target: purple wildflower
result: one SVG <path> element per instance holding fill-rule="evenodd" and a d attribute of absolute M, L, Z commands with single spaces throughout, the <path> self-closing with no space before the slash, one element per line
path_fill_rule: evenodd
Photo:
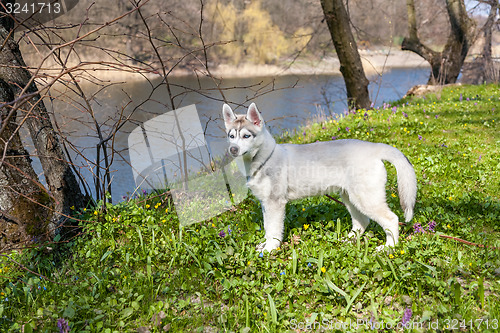
<path fill-rule="evenodd" d="M 338 138 L 336 136 L 331 136 L 333 137 L 330 139 L 335 140 Z"/>
<path fill-rule="evenodd" d="M 221 230 L 219 233 L 219 236 L 222 238 L 224 238 L 226 235 L 224 231 L 225 230 Z"/>
<path fill-rule="evenodd" d="M 143 195 L 147 195 L 147 191 L 144 189 L 142 190 L 143 194 Z"/>
<path fill-rule="evenodd" d="M 228 234 L 231 235 L 232 230 L 230 229 L 232 228 L 228 227 Z"/>
<path fill-rule="evenodd" d="M 69 331 L 69 326 L 65 319 L 63 318 L 59 318 L 57 322 L 57 327 L 59 328 L 59 332 L 62 333 L 68 333 Z"/>
<path fill-rule="evenodd" d="M 392 112 L 395 114 L 397 111 L 397 106 L 395 106 L 392 108 Z"/>
<path fill-rule="evenodd" d="M 422 140 L 422 136 L 420 135 L 418 135 L 418 139 L 421 140 Z"/>
<path fill-rule="evenodd" d="M 409 323 L 412 317 L 412 312 L 411 308 L 407 307 L 404 312 L 401 322 L 401 323 L 403 326 Z"/>
<path fill-rule="evenodd" d="M 413 225 L 414 231 L 414 233 L 423 233 L 424 231 L 420 223 L 417 223 Z"/>
<path fill-rule="evenodd" d="M 470 101 L 469 97 L 467 97 L 466 100 L 469 101 Z"/>
<path fill-rule="evenodd" d="M 438 119 L 438 115 L 435 115 L 435 119 Z"/>
<path fill-rule="evenodd" d="M 350 130 L 350 128 L 348 127 L 346 127 L 346 131 L 349 132 Z"/>
<path fill-rule="evenodd" d="M 460 103 L 461 101 L 462 103 L 463 97 L 461 92 L 459 99 Z"/>
<path fill-rule="evenodd" d="M 304 131 L 303 134 L 304 137 L 306 135 L 306 131 Z"/>
<path fill-rule="evenodd" d="M 408 118 L 408 115 L 403 111 L 402 113 L 405 118 Z"/>
<path fill-rule="evenodd" d="M 435 232 L 435 228 L 437 224 L 433 219 L 432 221 L 430 221 L 428 225 L 427 230 L 431 232 Z"/>

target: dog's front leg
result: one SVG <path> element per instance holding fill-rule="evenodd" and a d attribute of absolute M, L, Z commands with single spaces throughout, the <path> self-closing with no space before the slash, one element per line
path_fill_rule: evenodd
<path fill-rule="evenodd" d="M 270 252 L 280 246 L 283 235 L 284 229 L 284 222 L 286 202 L 270 200 L 262 203 L 262 207 L 264 220 L 265 236 L 265 242 L 258 245 L 256 250 L 262 252 L 266 251 Z"/>

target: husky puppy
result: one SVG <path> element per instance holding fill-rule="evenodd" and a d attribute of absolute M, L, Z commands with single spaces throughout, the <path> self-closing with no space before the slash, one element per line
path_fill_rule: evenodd
<path fill-rule="evenodd" d="M 386 233 L 386 246 L 392 247 L 397 244 L 399 235 L 398 218 L 387 206 L 385 185 L 387 176 L 383 161 L 388 161 L 396 167 L 400 203 L 405 215 L 406 223 L 411 220 L 416 199 L 417 185 L 414 169 L 409 161 L 398 149 L 385 144 L 349 139 L 298 145 L 294 144 L 277 144 L 265 126 L 264 120 L 253 102 L 249 107 L 246 115 L 236 115 L 228 104 L 223 104 L 223 114 L 229 145 L 229 153 L 234 157 L 242 156 L 245 166 L 244 172 L 247 177 L 247 185 L 262 204 L 265 233 L 265 242 L 257 246 L 258 251 L 271 251 L 279 247 L 283 237 L 285 210 L 286 203 L 291 200 L 335 192 L 339 192 L 352 218 L 353 227 L 348 236 L 353 237 L 364 232 L 371 219 L 378 223 Z M 384 244 L 376 249 L 382 249 Z"/>

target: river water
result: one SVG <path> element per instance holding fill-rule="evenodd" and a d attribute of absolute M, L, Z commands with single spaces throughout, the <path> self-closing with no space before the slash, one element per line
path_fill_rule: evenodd
<path fill-rule="evenodd" d="M 319 110 L 326 114 L 339 114 L 346 111 L 346 95 L 342 77 L 329 75 L 301 76 L 292 76 L 226 79 L 217 86 L 211 78 L 178 77 L 169 79 L 170 95 L 165 83 L 158 80 L 148 80 L 112 85 L 107 87 L 87 84 L 81 84 L 85 91 L 91 98 L 90 104 L 105 138 L 119 125 L 119 130 L 108 143 L 113 145 L 115 153 L 112 158 L 112 197 L 115 202 L 134 192 L 137 188 L 130 162 L 128 147 L 128 139 L 131 132 L 143 123 L 172 110 L 172 101 L 168 96 L 174 96 L 173 101 L 176 108 L 195 105 L 203 132 L 210 152 L 216 156 L 223 154 L 227 145 L 222 120 L 220 116 L 224 99 L 236 104 L 231 104 L 236 113 L 243 113 L 251 102 L 255 101 L 273 135 L 285 130 L 294 130 L 318 116 Z M 89 114 L 87 105 L 67 90 L 58 88 L 59 97 L 45 104 L 54 111 L 55 117 L 60 128 L 75 148 L 69 150 L 73 161 L 92 190 L 96 158 L 96 146 L 99 141 L 94 123 Z M 429 70 L 425 68 L 407 69 L 391 69 L 380 77 L 371 78 L 370 95 L 375 107 L 402 97 L 408 89 L 417 84 L 424 84 L 427 80 Z M 41 174 L 40 165 L 34 165 L 37 170 Z"/>

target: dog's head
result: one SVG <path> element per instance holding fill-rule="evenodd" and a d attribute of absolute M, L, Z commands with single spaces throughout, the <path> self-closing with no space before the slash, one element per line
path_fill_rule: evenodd
<path fill-rule="evenodd" d="M 223 104 L 223 116 L 225 124 L 227 136 L 230 144 L 229 149 L 229 153 L 234 157 L 240 156 L 250 152 L 260 146 L 258 138 L 260 133 L 264 130 L 264 121 L 254 102 L 249 107 L 246 115 L 236 115 L 228 104 Z"/>

